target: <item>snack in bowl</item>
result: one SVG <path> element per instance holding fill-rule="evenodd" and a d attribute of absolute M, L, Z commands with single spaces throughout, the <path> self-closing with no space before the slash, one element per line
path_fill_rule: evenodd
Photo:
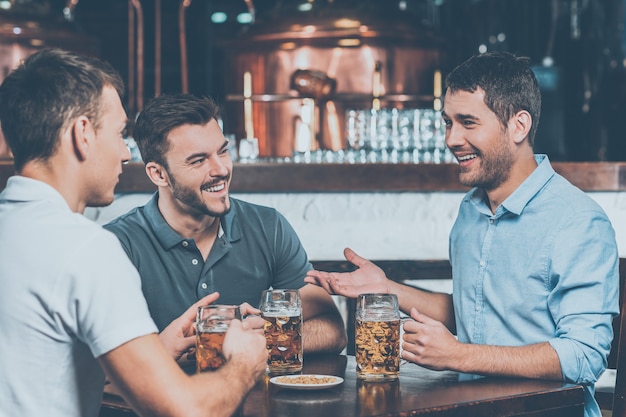
<path fill-rule="evenodd" d="M 337 379 L 336 377 L 326 376 L 304 375 L 299 375 L 301 376 L 291 377 L 285 376 L 276 378 L 276 381 L 281 383 L 296 384 L 326 384 L 331 383 L 336 381 Z"/>
<path fill-rule="evenodd" d="M 306 390 L 319 389 L 332 387 L 340 384 L 343 382 L 343 378 L 330 375 L 320 375 L 306 374 L 304 375 L 293 375 L 277 376 L 270 379 L 270 382 L 284 388 L 288 388 Z"/>

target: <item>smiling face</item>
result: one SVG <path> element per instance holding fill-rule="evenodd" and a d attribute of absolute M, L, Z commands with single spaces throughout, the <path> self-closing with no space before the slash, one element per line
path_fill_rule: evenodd
<path fill-rule="evenodd" d="M 172 199 L 175 207 L 181 212 L 195 216 L 199 214 L 218 218 L 230 210 L 229 189 L 233 165 L 227 150 L 227 142 L 217 122 L 213 119 L 205 125 L 194 125 L 186 124 L 171 130 L 168 135 L 169 149 L 164 157 L 167 163 L 167 175 L 169 179 L 169 195 Z"/>
<path fill-rule="evenodd" d="M 460 167 L 459 179 L 462 184 L 471 187 L 479 187 L 484 189 L 488 192 L 503 186 L 509 180 L 515 158 L 514 143 L 510 136 L 507 128 L 503 127 L 496 115 L 487 106 L 484 102 L 484 92 L 479 88 L 473 93 L 461 90 L 453 92 L 448 91 L 445 97 L 443 114 L 446 125 L 446 144 L 458 160 Z"/>

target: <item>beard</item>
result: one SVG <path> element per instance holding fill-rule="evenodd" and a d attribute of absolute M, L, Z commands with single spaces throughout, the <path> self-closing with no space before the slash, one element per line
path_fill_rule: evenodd
<path fill-rule="evenodd" d="M 464 185 L 470 187 L 477 187 L 489 191 L 497 188 L 510 178 L 510 171 L 513 161 L 513 154 L 506 145 L 505 137 L 503 137 L 498 146 L 488 152 L 475 151 L 480 160 L 480 165 L 477 172 L 472 173 L 472 171 L 461 172 L 459 176 L 459 181 Z"/>
<path fill-rule="evenodd" d="M 226 214 L 230 211 L 230 203 L 228 195 L 222 198 L 213 207 L 207 206 L 209 205 L 199 197 L 205 192 L 200 190 L 206 189 L 212 185 L 212 183 L 205 183 L 200 188 L 199 194 L 193 189 L 179 184 L 172 175 L 169 175 L 172 188 L 172 195 L 179 201 L 189 207 L 201 213 L 211 217 L 220 217 Z M 228 182 L 229 177 L 219 178 L 219 181 L 223 181 Z"/>

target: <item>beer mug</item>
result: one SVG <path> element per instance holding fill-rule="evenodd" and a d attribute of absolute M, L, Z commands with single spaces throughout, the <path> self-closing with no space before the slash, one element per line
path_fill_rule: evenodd
<path fill-rule="evenodd" d="M 400 316 L 397 296 L 393 294 L 360 294 L 357 299 L 355 342 L 356 347 L 355 352 L 357 379 L 369 381 L 389 381 L 399 378 L 400 360 Z"/>
<path fill-rule="evenodd" d="M 270 375 L 297 373 L 302 370 L 303 347 L 302 342 L 302 311 L 300 295 L 298 290 L 286 289 L 263 290 L 260 306 L 261 314 L 265 321 L 264 330 L 268 353 L 268 363 L 267 370 Z"/>
<path fill-rule="evenodd" d="M 232 319 L 241 319 L 239 307 L 235 305 L 207 305 L 198 308 L 196 323 L 196 372 L 214 371 L 224 364 L 226 360 L 223 354 L 222 349 L 225 336 Z"/>

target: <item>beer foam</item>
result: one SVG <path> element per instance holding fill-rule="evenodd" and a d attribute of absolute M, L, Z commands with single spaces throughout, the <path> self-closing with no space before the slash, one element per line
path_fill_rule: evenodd
<path fill-rule="evenodd" d="M 268 317 L 293 317 L 300 316 L 301 314 L 301 309 L 297 308 L 286 309 L 282 308 L 280 309 L 273 309 L 267 310 L 262 313 L 263 316 Z"/>

